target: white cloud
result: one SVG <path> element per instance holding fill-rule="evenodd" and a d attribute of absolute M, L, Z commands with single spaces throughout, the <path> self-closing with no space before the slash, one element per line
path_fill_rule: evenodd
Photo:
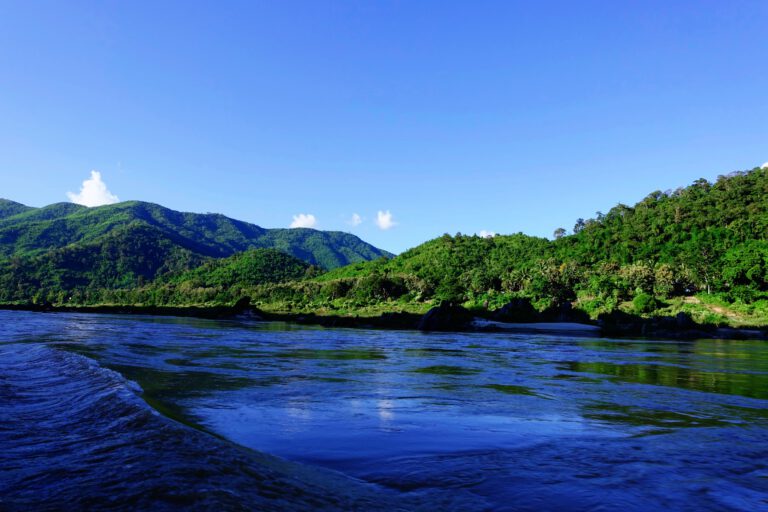
<path fill-rule="evenodd" d="M 763 169 L 768 169 L 768 162 L 766 162 L 760 167 Z"/>
<path fill-rule="evenodd" d="M 379 228 L 383 230 L 387 230 L 393 227 L 397 224 L 394 220 L 391 212 L 388 210 L 386 211 L 378 211 L 377 216 L 375 223 Z"/>
<path fill-rule="evenodd" d="M 117 203 L 119 201 L 118 197 L 110 192 L 105 184 L 102 180 L 100 172 L 93 170 L 91 173 L 91 177 L 83 182 L 79 193 L 67 192 L 67 196 L 71 202 L 89 207 L 93 207 L 98 206 Z"/>
<path fill-rule="evenodd" d="M 481 230 L 476 234 L 479 236 L 483 238 L 490 238 L 495 237 L 497 233 L 490 231 L 485 230 Z"/>
<path fill-rule="evenodd" d="M 311 214 L 307 214 L 302 213 L 293 216 L 293 220 L 289 227 L 292 228 L 312 228 L 316 225 L 317 221 L 316 217 Z"/>
<path fill-rule="evenodd" d="M 357 213 L 353 213 L 351 217 L 347 222 L 349 224 L 354 227 L 359 225 L 363 222 L 363 218 Z"/>

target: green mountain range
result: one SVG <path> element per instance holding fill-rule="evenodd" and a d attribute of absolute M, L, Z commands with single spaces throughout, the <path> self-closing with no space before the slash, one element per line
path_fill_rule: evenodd
<path fill-rule="evenodd" d="M 360 261 L 393 256 L 347 233 L 318 231 L 311 229 L 267 229 L 218 214 L 200 214 L 179 212 L 154 204 L 134 201 L 92 208 L 88 208 L 70 203 L 59 203 L 40 208 L 32 208 L 7 200 L 0 200 L 0 301 L 28 300 L 41 295 L 69 296 L 72 291 L 139 287 L 162 275 L 182 272 L 199 266 L 211 258 L 225 258 L 251 249 L 274 249 L 323 269 L 329 269 Z"/>
<path fill-rule="evenodd" d="M 710 325 L 768 325 L 768 169 L 758 168 L 719 177 L 713 184 L 703 179 L 673 191 L 655 191 L 633 206 L 621 204 L 588 220 L 578 219 L 570 233 L 558 228 L 551 239 L 518 234 L 489 237 L 445 234 L 394 257 L 350 235 L 302 229 L 268 230 L 219 215 L 179 213 L 153 204 L 133 202 L 90 209 L 66 203 L 35 209 L 8 201 L 0 202 L 0 302 L 47 302 L 70 305 L 92 304 L 203 306 L 232 304 L 247 295 L 263 311 L 353 316 L 397 312 L 422 313 L 438 303 L 460 304 L 481 314 L 522 318 L 534 311 L 575 311 L 583 318 L 619 314 L 670 317 L 682 312 Z"/>

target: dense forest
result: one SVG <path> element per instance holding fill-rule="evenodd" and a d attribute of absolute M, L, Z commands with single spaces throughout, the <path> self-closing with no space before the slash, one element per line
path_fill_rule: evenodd
<path fill-rule="evenodd" d="M 264 305 L 276 304 L 285 309 L 329 308 L 350 311 L 386 302 L 412 305 L 448 301 L 480 309 L 495 309 L 518 297 L 528 299 L 539 311 L 569 303 L 592 317 L 622 309 L 639 314 L 667 313 L 701 301 L 734 306 L 743 313 L 765 313 L 768 309 L 768 181 L 768 169 L 762 168 L 720 176 L 714 184 L 702 179 L 685 188 L 665 192 L 655 191 L 632 207 L 620 204 L 605 214 L 598 212 L 594 218 L 577 220 L 571 234 L 560 228 L 554 231 L 552 241 L 519 234 L 486 238 L 464 235 L 445 235 L 388 260 L 384 259 L 342 267 L 303 282 L 260 287 L 259 298 Z M 730 321 L 713 307 L 707 320 L 723 323 Z"/>
<path fill-rule="evenodd" d="M 91 304 L 143 304 L 173 306 L 193 305 L 227 305 L 253 293 L 254 287 L 269 283 L 280 283 L 300 280 L 319 274 L 322 270 L 290 255 L 274 249 L 255 249 L 238 253 L 228 258 L 210 259 L 194 269 L 167 273 L 147 285 L 128 288 L 105 288 L 94 290 L 87 299 Z"/>
<path fill-rule="evenodd" d="M 321 268 L 328 269 L 352 263 L 391 255 L 368 244 L 351 234 L 303 229 L 266 229 L 217 214 L 200 214 L 177 212 L 152 203 L 132 202 L 89 208 L 70 203 L 60 203 L 41 208 L 32 208 L 7 200 L 0 200 L 0 302 L 90 303 L 100 300 L 107 291 L 141 288 L 158 278 L 165 279 L 166 275 L 193 269 L 212 259 L 224 258 L 253 249 L 274 249 Z"/>
<path fill-rule="evenodd" d="M 340 233 L 324 234 L 326 245 L 321 248 L 306 240 L 317 234 L 311 230 L 265 230 L 220 216 L 183 214 L 140 202 L 90 209 L 64 204 L 34 210 L 10 201 L 0 205 L 0 289 L 2 302 L 45 300 L 54 303 L 79 303 L 207 305 L 232 303 L 247 295 L 263 310 L 350 315 L 391 311 L 421 311 L 444 301 L 490 312 L 516 299 L 524 299 L 539 311 L 570 305 L 593 318 L 622 309 L 640 315 L 674 313 L 699 303 L 718 304 L 705 311 L 714 323 L 733 323 L 723 309 L 762 319 L 768 309 L 768 169 L 762 168 L 718 177 L 714 184 L 702 179 L 682 189 L 652 193 L 632 207 L 620 204 L 605 213 L 597 212 L 593 219 L 578 219 L 570 233 L 558 227 L 551 240 L 518 234 L 487 237 L 445 234 L 394 257 Z M 59 246 L 52 249 L 40 240 L 52 240 Z M 266 246 L 278 250 L 244 252 Z M 328 265 L 346 258 L 347 265 Z"/>
<path fill-rule="evenodd" d="M 205 257 L 226 257 L 245 250 L 260 248 L 274 248 L 321 267 L 329 269 L 353 263 L 392 255 L 366 243 L 355 236 L 347 233 L 300 228 L 292 229 L 267 229 L 218 214 L 200 214 L 174 211 L 156 204 L 133 201 L 91 208 L 69 203 L 59 203 L 40 208 L 32 208 L 6 200 L 0 200 L 0 257 L 39 255 L 74 244 L 85 244 L 98 241 L 115 230 L 138 224 L 152 229 L 178 247 Z M 130 252 L 129 244 L 125 249 Z"/>

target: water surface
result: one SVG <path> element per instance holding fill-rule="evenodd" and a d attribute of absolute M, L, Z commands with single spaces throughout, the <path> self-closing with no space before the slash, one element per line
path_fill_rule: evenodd
<path fill-rule="evenodd" d="M 24 496 L 23 489 L 56 488 L 56 470 L 77 471 L 77 456 L 99 449 L 103 459 L 90 460 L 93 482 L 99 483 L 99 464 L 108 464 L 115 444 L 142 446 L 159 428 L 126 412 L 101 414 L 87 398 L 104 394 L 109 385 L 82 378 L 82 366 L 116 372 L 122 383 L 114 391 L 126 395 L 125 382 L 134 382 L 143 403 L 135 408 L 172 431 L 162 438 L 163 451 L 179 454 L 157 468 L 133 454 L 141 471 L 108 477 L 127 486 L 127 496 L 162 471 L 184 475 L 163 483 L 163 503 L 174 507 L 173 486 L 200 484 L 193 473 L 208 471 L 212 494 L 207 502 L 181 496 L 195 505 L 241 508 L 313 508 L 288 486 L 277 501 L 253 491 L 253 474 L 230 468 L 231 483 L 219 474 L 221 467 L 261 467 L 262 462 L 236 449 L 237 445 L 303 464 L 285 470 L 297 476 L 306 467 L 314 483 L 325 468 L 355 478 L 348 494 L 354 502 L 327 501 L 326 507 L 370 509 L 373 503 L 385 509 L 510 510 L 768 510 L 768 344 L 761 341 L 689 341 L 592 339 L 530 334 L 454 334 L 309 328 L 283 324 L 106 315 L 0 312 L 3 334 L 0 347 L 0 413 L 14 416 L 15 437 L 0 429 L 9 469 L 0 474 L 10 496 Z M 33 481 L 18 478 L 30 446 L 18 440 L 36 429 L 37 416 L 24 417 L 20 383 L 38 378 L 35 394 L 54 403 L 52 419 L 94 425 L 75 442 L 50 430 L 37 434 L 46 448 L 35 455 Z M 198 451 L 222 457 L 208 465 L 193 466 Z M 117 430 L 122 434 L 102 447 L 98 440 Z M 347 484 L 330 478 L 328 496 Z M 62 360 L 79 368 L 62 376 Z"/>

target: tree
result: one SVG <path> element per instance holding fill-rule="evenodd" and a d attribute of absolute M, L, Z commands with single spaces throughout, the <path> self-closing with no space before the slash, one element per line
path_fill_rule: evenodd
<path fill-rule="evenodd" d="M 566 231 L 564 228 L 560 227 L 554 231 L 553 235 L 555 239 L 559 239 L 566 235 Z"/>

